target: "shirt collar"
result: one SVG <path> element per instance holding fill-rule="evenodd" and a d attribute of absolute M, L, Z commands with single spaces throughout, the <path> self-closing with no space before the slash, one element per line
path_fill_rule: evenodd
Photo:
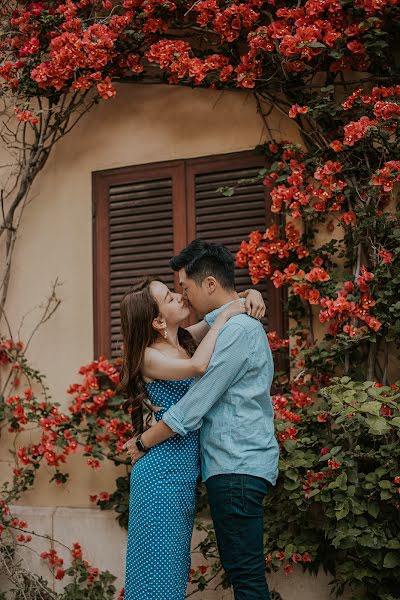
<path fill-rule="evenodd" d="M 235 302 L 235 300 L 233 300 L 216 309 L 207 314 L 204 318 L 204 319 L 209 326 L 211 326 L 214 322 L 217 316 L 229 305 L 233 302 Z M 239 300 L 244 301 L 246 300 L 243 298 L 239 298 Z"/>

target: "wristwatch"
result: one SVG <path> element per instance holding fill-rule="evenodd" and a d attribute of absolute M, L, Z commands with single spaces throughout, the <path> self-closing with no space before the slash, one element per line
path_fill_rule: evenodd
<path fill-rule="evenodd" d="M 148 448 L 146 448 L 141 439 L 141 433 L 136 439 L 135 444 L 136 442 L 136 446 L 139 451 L 144 453 L 148 451 Z"/>

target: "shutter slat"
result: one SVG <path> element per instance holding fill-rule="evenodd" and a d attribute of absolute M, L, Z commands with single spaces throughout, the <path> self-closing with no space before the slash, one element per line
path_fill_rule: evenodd
<path fill-rule="evenodd" d="M 120 355 L 122 339 L 120 328 L 120 303 L 124 295 L 130 290 L 133 283 L 142 276 L 159 276 L 168 284 L 174 281 L 169 264 L 169 260 L 173 254 L 172 197 L 172 177 L 162 179 L 133 182 L 111 187 L 109 197 L 109 216 L 110 228 L 109 233 L 110 253 L 109 257 L 110 279 L 109 301 L 110 305 L 110 331 L 111 353 L 113 357 Z"/>
<path fill-rule="evenodd" d="M 237 184 L 240 179 L 256 177 L 260 169 L 256 167 L 247 169 L 213 173 L 210 167 L 210 172 L 195 175 L 196 235 L 210 242 L 225 245 L 234 255 L 238 251 L 241 241 L 247 238 L 250 231 L 257 230 L 263 231 L 266 227 L 266 215 L 265 189 L 260 181 L 244 185 L 237 188 L 233 196 L 229 197 L 224 196 L 216 190 L 221 187 Z M 235 275 L 236 288 L 239 292 L 250 287 L 255 287 L 260 290 L 268 307 L 266 283 L 262 282 L 258 286 L 254 286 L 246 269 L 235 268 Z M 267 327 L 267 317 L 262 322 Z"/>

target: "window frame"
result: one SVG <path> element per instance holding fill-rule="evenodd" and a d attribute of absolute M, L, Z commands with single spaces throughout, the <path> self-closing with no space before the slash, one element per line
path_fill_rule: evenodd
<path fill-rule="evenodd" d="M 173 245 L 175 255 L 196 236 L 195 178 L 196 174 L 210 172 L 210 166 L 228 170 L 236 168 L 265 166 L 265 159 L 253 151 L 242 151 L 228 154 L 202 156 L 197 158 L 181 159 L 114 168 L 92 172 L 92 226 L 93 280 L 93 299 L 94 355 L 95 359 L 101 356 L 109 358 L 111 354 L 110 317 L 110 269 L 109 256 L 110 252 L 109 237 L 109 194 L 110 187 L 128 182 L 152 180 L 157 178 L 172 177 Z M 267 285 L 267 297 L 272 300 L 269 310 L 269 321 L 274 324 L 273 329 L 283 338 L 287 331 L 287 320 L 282 309 L 284 305 L 285 295 L 283 288 L 276 289 L 270 280 Z M 266 227 L 272 222 L 269 218 L 270 197 L 266 189 L 265 200 Z M 175 285 L 178 289 L 177 273 L 174 275 Z M 175 226 L 182 222 L 183 227 Z"/>

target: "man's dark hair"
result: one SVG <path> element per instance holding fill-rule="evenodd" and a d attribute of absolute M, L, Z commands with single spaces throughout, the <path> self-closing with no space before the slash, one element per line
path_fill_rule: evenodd
<path fill-rule="evenodd" d="M 179 253 L 170 260 L 170 265 L 173 270 L 177 271 L 184 268 L 187 276 L 194 280 L 199 285 L 208 276 L 213 276 L 225 290 L 230 291 L 235 290 L 235 268 L 234 259 L 230 251 L 223 245 L 209 243 L 200 239 L 194 240 Z"/>

